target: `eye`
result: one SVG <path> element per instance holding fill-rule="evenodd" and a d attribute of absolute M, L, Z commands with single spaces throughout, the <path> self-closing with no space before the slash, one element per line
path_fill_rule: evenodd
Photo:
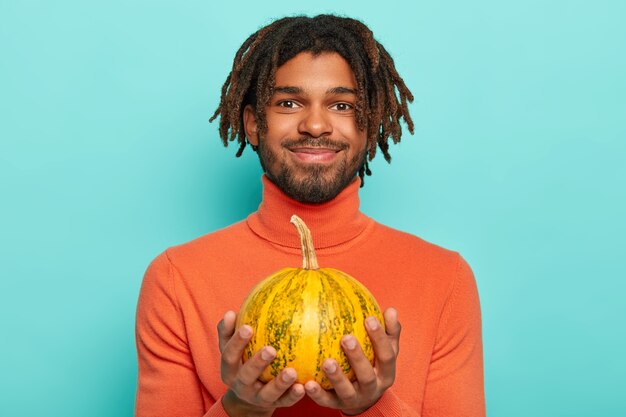
<path fill-rule="evenodd" d="M 293 101 L 289 100 L 284 100 L 277 103 L 278 107 L 289 109 L 291 109 L 299 107 L 297 103 Z"/>
<path fill-rule="evenodd" d="M 346 103 L 338 103 L 331 106 L 331 108 L 341 112 L 345 112 L 354 110 L 354 106 L 352 104 Z"/>

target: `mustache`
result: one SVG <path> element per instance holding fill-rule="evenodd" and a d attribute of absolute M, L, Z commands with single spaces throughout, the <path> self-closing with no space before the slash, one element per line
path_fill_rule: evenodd
<path fill-rule="evenodd" d="M 282 146 L 290 149 L 302 147 L 313 148 L 324 148 L 331 149 L 337 151 L 344 150 L 350 148 L 348 143 L 336 140 L 333 140 L 326 136 L 319 137 L 303 136 L 297 139 L 288 139 L 282 142 Z"/>

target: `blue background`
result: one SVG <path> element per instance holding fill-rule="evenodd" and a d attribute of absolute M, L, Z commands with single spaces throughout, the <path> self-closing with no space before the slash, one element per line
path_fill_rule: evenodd
<path fill-rule="evenodd" d="M 489 416 L 625 416 L 626 359 L 625 293 L 626 175 L 626 3 L 622 1 L 394 1 L 290 2 L 128 1 L 1 1 L 0 6 L 0 318 L 0 415 L 5 416 L 131 416 L 136 384 L 134 312 L 142 275 L 149 262 L 162 250 L 240 220 L 256 208 L 260 199 L 260 171 L 255 155 L 248 150 L 237 160 L 234 147 L 222 147 L 215 124 L 208 124 L 237 47 L 257 28 L 285 14 L 335 11 L 363 19 L 395 58 L 398 68 L 417 98 L 411 108 L 417 132 L 392 149 L 392 165 L 377 157 L 362 194 L 362 211 L 380 221 L 462 253 L 474 269 L 482 301 L 487 405 Z"/>

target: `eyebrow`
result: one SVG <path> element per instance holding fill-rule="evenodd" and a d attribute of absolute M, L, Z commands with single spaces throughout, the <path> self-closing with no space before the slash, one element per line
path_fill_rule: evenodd
<path fill-rule="evenodd" d="M 327 90 L 325 94 L 331 95 L 346 94 L 350 94 L 357 95 L 357 90 L 349 87 L 337 86 L 339 87 L 334 87 Z M 278 86 L 274 88 L 274 93 L 293 94 L 301 94 L 305 91 L 302 88 L 294 86 Z"/>
<path fill-rule="evenodd" d="M 273 88 L 275 93 L 296 94 L 300 94 L 302 91 L 302 89 L 298 87 L 292 86 L 278 86 Z"/>
<path fill-rule="evenodd" d="M 345 87 L 339 86 L 340 87 L 335 87 L 328 90 L 327 89 L 327 94 L 350 94 L 357 95 L 357 90 L 352 88 Z"/>

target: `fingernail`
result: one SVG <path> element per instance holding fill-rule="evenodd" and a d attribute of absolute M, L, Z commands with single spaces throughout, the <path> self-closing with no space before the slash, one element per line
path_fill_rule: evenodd
<path fill-rule="evenodd" d="M 294 371 L 287 369 L 282 374 L 282 379 L 283 381 L 288 383 L 293 381 L 296 377 L 296 375 L 294 375 Z"/>
<path fill-rule="evenodd" d="M 251 329 L 247 326 L 243 326 L 239 329 L 239 333 L 242 338 L 246 338 L 250 337 L 252 333 Z"/>
<path fill-rule="evenodd" d="M 261 352 L 261 357 L 264 361 L 268 361 L 274 358 L 274 352 L 267 348 L 264 348 Z"/>
<path fill-rule="evenodd" d="M 324 364 L 324 369 L 326 373 L 334 373 L 336 370 L 336 365 L 334 361 L 329 361 Z"/>
<path fill-rule="evenodd" d="M 366 323 L 368 327 L 370 330 L 374 330 L 378 329 L 379 325 L 378 320 L 374 317 L 369 317 L 366 319 Z"/>
<path fill-rule="evenodd" d="M 347 336 L 349 337 L 344 337 L 343 342 L 344 347 L 348 349 L 348 350 L 352 350 L 355 349 L 356 345 L 356 340 L 353 338 L 355 337 Z"/>

